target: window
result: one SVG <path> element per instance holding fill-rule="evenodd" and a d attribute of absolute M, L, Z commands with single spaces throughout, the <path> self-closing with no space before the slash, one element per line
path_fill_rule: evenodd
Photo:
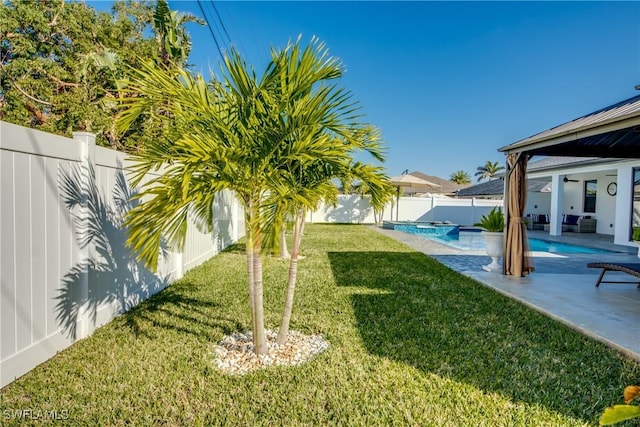
<path fill-rule="evenodd" d="M 596 204 L 597 184 L 597 180 L 588 180 L 584 182 L 584 203 L 583 212 L 596 213 Z"/>

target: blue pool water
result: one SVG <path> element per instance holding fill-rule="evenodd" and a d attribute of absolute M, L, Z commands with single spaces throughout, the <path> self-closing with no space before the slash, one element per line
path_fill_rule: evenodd
<path fill-rule="evenodd" d="M 456 224 L 450 224 L 426 222 L 418 223 L 399 223 L 387 222 L 383 224 L 384 228 L 392 229 L 405 232 L 411 234 L 428 235 L 432 236 L 437 235 L 441 236 L 446 235 L 457 234 L 459 231 L 459 226 Z"/>
<path fill-rule="evenodd" d="M 484 250 L 486 247 L 484 237 L 481 232 L 461 231 L 456 234 L 452 234 L 436 236 L 425 235 L 424 237 L 440 242 L 461 250 Z M 555 253 L 572 253 L 595 254 L 612 253 L 609 251 L 579 246 L 563 243 L 552 242 L 543 240 L 529 238 L 530 251 L 541 251 Z"/>

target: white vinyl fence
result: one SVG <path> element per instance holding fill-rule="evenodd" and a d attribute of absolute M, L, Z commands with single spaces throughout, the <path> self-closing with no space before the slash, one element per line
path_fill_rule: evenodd
<path fill-rule="evenodd" d="M 437 197 L 401 197 L 399 202 L 395 201 L 386 206 L 383 212 L 383 221 L 449 221 L 456 224 L 465 225 L 472 225 L 480 221 L 481 217 L 489 212 L 494 206 L 503 207 L 503 200 L 475 199 L 460 199 Z M 375 222 L 373 210 L 369 205 L 368 198 L 355 195 L 340 195 L 336 207 L 329 205 L 323 205 L 318 210 L 307 215 L 306 221 L 320 223 L 358 223 L 371 224 Z"/>
<path fill-rule="evenodd" d="M 219 193 L 214 202 L 216 211 L 213 235 L 200 234 L 191 224 L 183 253 L 167 252 L 155 274 L 137 262 L 125 245 L 126 234 L 122 227 L 122 216 L 129 208 L 130 189 L 125 174 L 125 154 L 96 146 L 94 135 L 75 132 L 73 140 L 0 121 L 0 387 L 4 386 L 78 340 L 88 336 L 97 328 L 162 289 L 185 272 L 215 255 L 244 235 L 243 211 L 230 191 Z M 437 220 L 469 225 L 477 221 L 500 201 L 402 197 L 399 202 L 398 220 L 424 221 Z M 342 195 L 336 207 L 324 206 L 307 216 L 308 222 L 353 223 L 374 223 L 373 213 L 367 198 L 351 195 Z M 393 202 L 384 211 L 384 220 L 396 220 L 396 206 Z"/>
<path fill-rule="evenodd" d="M 150 271 L 136 261 L 125 245 L 126 235 L 121 226 L 123 213 L 129 208 L 130 189 L 124 173 L 125 154 L 95 146 L 95 136 L 87 133 L 74 133 L 73 140 L 0 121 L 0 387 L 4 386 L 76 341 L 89 335 L 97 328 L 162 289 L 185 272 L 212 257 L 244 235 L 242 211 L 232 194 L 224 192 L 217 196 L 215 206 L 217 212 L 214 235 L 200 234 L 193 225 L 189 227 L 184 253 L 169 253 L 161 261 L 157 273 Z"/>

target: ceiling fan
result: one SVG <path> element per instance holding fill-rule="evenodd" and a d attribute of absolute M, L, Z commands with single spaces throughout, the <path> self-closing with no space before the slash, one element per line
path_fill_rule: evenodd
<path fill-rule="evenodd" d="M 567 183 L 568 182 L 579 182 L 579 180 L 569 179 L 569 178 L 565 176 L 563 179 L 563 182 Z"/>

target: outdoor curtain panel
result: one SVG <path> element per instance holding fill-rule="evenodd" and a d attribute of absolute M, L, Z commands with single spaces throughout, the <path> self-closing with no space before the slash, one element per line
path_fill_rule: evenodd
<path fill-rule="evenodd" d="M 528 155 L 522 154 L 511 154 L 507 155 L 508 177 L 507 212 L 507 224 L 504 260 L 504 274 L 522 277 L 534 271 L 533 261 L 530 255 L 527 234 L 526 225 L 523 218 L 526 200 L 526 168 Z"/>

